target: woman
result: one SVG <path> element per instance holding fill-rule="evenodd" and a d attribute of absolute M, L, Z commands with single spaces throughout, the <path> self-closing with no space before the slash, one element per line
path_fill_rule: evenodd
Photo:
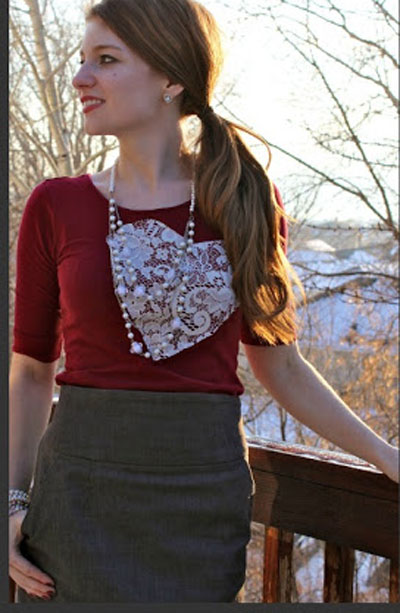
<path fill-rule="evenodd" d="M 280 195 L 242 140 L 236 125 L 215 113 L 209 104 L 221 66 L 222 56 L 217 25 L 207 9 L 190 0 L 104 0 L 90 9 L 81 52 L 82 66 L 72 81 L 82 102 L 87 134 L 114 134 L 119 140 L 119 158 L 114 166 L 91 176 L 63 177 L 42 182 L 33 191 L 26 206 L 19 235 L 15 326 L 10 388 L 10 575 L 17 585 L 19 603 L 45 599 L 62 602 L 235 602 L 243 585 L 254 488 L 240 410 L 242 386 L 236 375 L 238 343 L 241 338 L 254 374 L 281 405 L 308 426 L 341 447 L 370 461 L 398 482 L 397 451 L 358 419 L 300 354 L 295 338 L 294 301 L 285 249 L 285 224 L 279 208 Z M 180 120 L 194 114 L 202 120 L 201 134 L 192 151 L 185 145 Z M 62 390 L 55 415 L 46 427 L 62 338 L 66 357 L 65 369 L 55 378 Z M 27 492 L 34 471 L 33 491 Z"/>

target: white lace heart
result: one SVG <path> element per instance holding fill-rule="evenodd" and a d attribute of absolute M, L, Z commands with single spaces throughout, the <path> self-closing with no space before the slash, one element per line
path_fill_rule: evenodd
<path fill-rule="evenodd" d="M 125 240 L 117 233 L 107 236 L 107 243 L 112 254 L 111 261 L 116 292 L 127 306 L 127 310 L 136 328 L 140 331 L 153 360 L 166 359 L 210 336 L 223 324 L 239 305 L 231 286 L 232 270 L 223 245 L 223 240 L 211 240 L 192 244 L 192 253 L 185 254 L 176 279 L 174 279 L 174 261 L 177 256 L 177 249 L 184 238 L 165 224 L 156 219 L 145 219 L 123 225 Z M 179 282 L 184 274 L 188 276 L 184 298 L 184 302 L 178 303 L 178 288 Z M 177 330 L 172 328 L 172 323 L 178 316 L 182 322 Z M 173 287 L 167 290 L 162 285 L 168 280 Z M 183 312 L 177 312 L 177 306 L 183 306 Z M 174 336 L 171 341 L 166 336 L 172 332 Z M 136 282 L 132 283 L 131 278 L 134 274 Z M 148 298 L 149 294 L 153 296 L 153 301 Z"/>

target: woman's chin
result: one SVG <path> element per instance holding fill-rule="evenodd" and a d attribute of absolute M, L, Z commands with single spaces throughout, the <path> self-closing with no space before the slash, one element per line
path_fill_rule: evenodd
<path fill-rule="evenodd" d="M 87 134 L 92 136 L 93 135 L 108 135 L 111 133 L 110 132 L 95 126 L 85 125 L 84 129 Z"/>

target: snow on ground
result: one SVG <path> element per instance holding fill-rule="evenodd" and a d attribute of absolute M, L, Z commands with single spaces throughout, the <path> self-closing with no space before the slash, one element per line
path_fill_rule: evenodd
<path fill-rule="evenodd" d="M 372 330 L 384 329 L 389 321 L 396 317 L 398 307 L 393 294 L 393 304 L 377 301 L 380 295 L 388 299 L 391 294 L 388 280 L 376 274 L 397 275 L 397 263 L 384 260 L 369 253 L 365 249 L 346 250 L 346 255 L 320 240 L 316 246 L 315 241 L 308 241 L 307 245 L 315 245 L 317 249 L 301 249 L 292 252 L 289 257 L 291 263 L 303 282 L 309 302 L 304 318 L 305 325 L 302 332 L 303 339 L 310 339 L 311 333 L 315 344 L 321 348 L 326 346 L 332 349 L 354 349 L 350 342 L 344 340 L 352 329 L 361 335 L 370 335 Z M 356 282 L 356 286 L 350 289 L 346 288 L 344 293 L 330 293 L 326 290 L 335 290 L 350 281 Z M 323 297 L 313 302 L 311 298 L 320 293 Z M 358 292 L 359 299 L 345 294 Z"/>

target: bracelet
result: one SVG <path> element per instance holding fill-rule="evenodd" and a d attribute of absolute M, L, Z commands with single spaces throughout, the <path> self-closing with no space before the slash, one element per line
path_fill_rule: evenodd
<path fill-rule="evenodd" d="M 20 510 L 25 510 L 29 507 L 30 503 L 30 492 L 26 492 L 22 490 L 10 489 L 9 492 L 9 516 L 10 516 Z"/>
<path fill-rule="evenodd" d="M 30 496 L 28 492 L 22 490 L 16 489 L 9 489 L 9 502 L 16 500 L 30 501 L 29 500 Z"/>
<path fill-rule="evenodd" d="M 9 508 L 9 517 L 15 513 L 21 510 L 25 510 L 29 508 L 29 504 L 21 503 L 12 503 L 12 506 L 10 503 Z"/>

